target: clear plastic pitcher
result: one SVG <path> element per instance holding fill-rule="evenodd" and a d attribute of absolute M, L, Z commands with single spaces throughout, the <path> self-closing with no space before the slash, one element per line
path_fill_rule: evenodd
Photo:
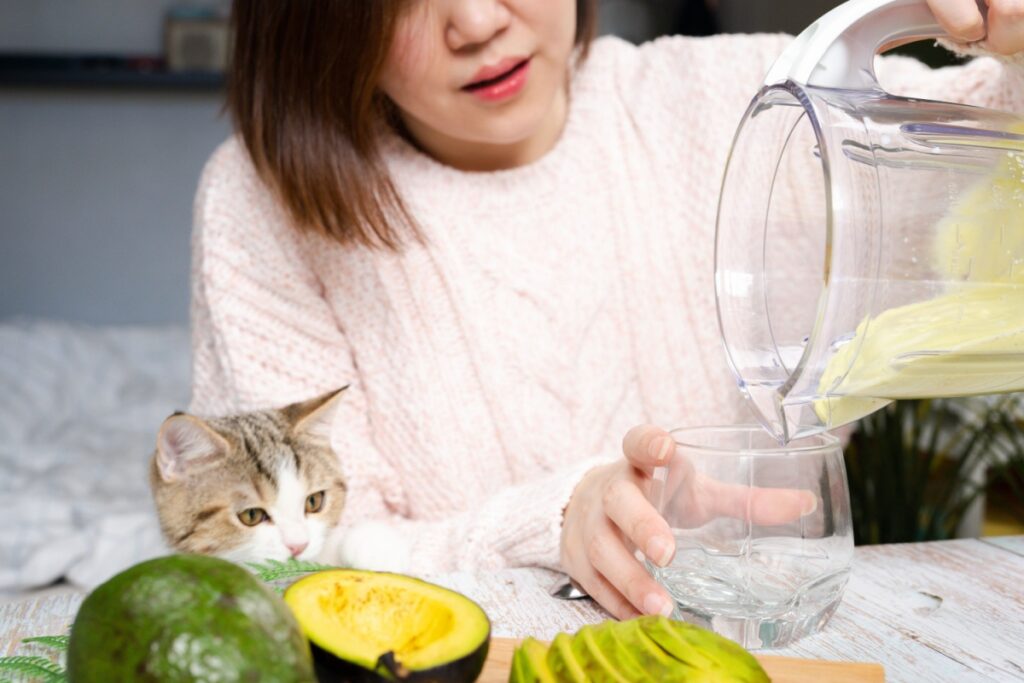
<path fill-rule="evenodd" d="M 803 33 L 775 64 L 742 120 L 729 159 L 719 205 L 716 244 L 716 293 L 721 331 L 732 368 L 764 426 L 783 442 L 854 421 L 896 399 L 972 395 L 1024 390 L 1024 121 L 1011 114 L 962 105 L 896 97 L 881 90 L 874 73 L 873 58 L 890 44 L 943 35 L 924 0 L 853 0 L 836 8 Z"/>

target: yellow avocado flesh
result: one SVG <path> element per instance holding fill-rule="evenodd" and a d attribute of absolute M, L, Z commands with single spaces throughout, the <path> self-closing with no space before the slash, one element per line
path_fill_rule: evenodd
<path fill-rule="evenodd" d="M 298 581 L 285 592 L 285 600 L 311 641 L 323 650 L 372 670 L 382 655 L 391 652 L 403 667 L 410 670 L 426 669 L 467 656 L 479 648 L 489 635 L 489 621 L 479 606 L 455 592 L 405 576 L 372 572 L 338 570 L 317 573 Z"/>
<path fill-rule="evenodd" d="M 817 416 L 832 426 L 843 425 L 868 414 L 888 400 L 976 395 L 1024 390 L 1024 150 L 1009 151 L 994 172 L 967 192 L 937 226 L 933 257 L 936 279 L 946 281 L 942 292 L 935 298 L 893 308 L 861 321 L 852 340 L 832 355 L 818 386 L 819 395 L 829 397 L 815 402 Z M 1012 132 L 1024 132 L 1024 125 Z"/>

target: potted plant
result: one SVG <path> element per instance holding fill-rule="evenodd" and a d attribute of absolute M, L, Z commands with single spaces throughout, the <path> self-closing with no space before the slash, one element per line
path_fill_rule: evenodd
<path fill-rule="evenodd" d="M 1021 395 L 1007 395 L 995 398 L 943 399 L 897 401 L 861 420 L 844 451 L 851 495 L 855 540 L 859 544 L 940 540 L 962 535 L 977 535 L 986 489 L 999 493 L 999 501 L 1010 500 L 1010 510 L 1024 518 L 1024 399 Z M 972 515 L 978 520 L 973 529 L 964 530 Z"/>

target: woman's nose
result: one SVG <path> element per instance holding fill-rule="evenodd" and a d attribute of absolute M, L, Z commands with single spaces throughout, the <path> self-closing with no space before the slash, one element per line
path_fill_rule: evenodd
<path fill-rule="evenodd" d="M 483 45 L 506 29 L 511 19 L 511 13 L 503 0 L 450 0 L 449 7 L 449 14 L 446 30 L 446 41 L 450 49 L 457 51 Z"/>

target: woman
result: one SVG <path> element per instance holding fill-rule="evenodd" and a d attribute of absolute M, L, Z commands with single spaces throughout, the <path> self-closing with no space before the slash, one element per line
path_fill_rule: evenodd
<path fill-rule="evenodd" d="M 744 421 L 738 393 L 722 358 L 715 320 L 711 261 L 716 197 L 731 136 L 749 99 L 788 38 L 776 35 L 663 39 L 637 48 L 609 37 L 590 43 L 594 5 L 588 0 L 438 0 L 321 3 L 309 2 L 240 2 L 235 5 L 236 51 L 228 103 L 239 134 L 216 151 L 203 174 L 196 202 L 193 274 L 194 411 L 213 414 L 281 405 L 351 383 L 335 418 L 333 441 L 349 485 L 343 527 L 375 519 L 344 537 L 345 560 L 374 565 L 389 552 L 420 572 L 538 564 L 565 570 L 617 618 L 670 611 L 669 597 L 642 569 L 631 548 L 664 565 L 673 552 L 673 536 L 642 495 L 647 473 L 672 447 L 662 427 Z M 901 93 L 1024 111 L 1024 74 L 1015 58 L 979 59 L 964 67 L 933 72 L 907 59 L 886 59 L 882 83 Z M 987 41 L 974 47 L 1010 55 L 1024 48 L 1024 22 L 1016 0 L 990 0 Z M 934 12 L 953 37 L 966 43 L 987 37 L 975 0 L 930 0 Z M 798 516 L 808 500 L 776 501 Z"/>

